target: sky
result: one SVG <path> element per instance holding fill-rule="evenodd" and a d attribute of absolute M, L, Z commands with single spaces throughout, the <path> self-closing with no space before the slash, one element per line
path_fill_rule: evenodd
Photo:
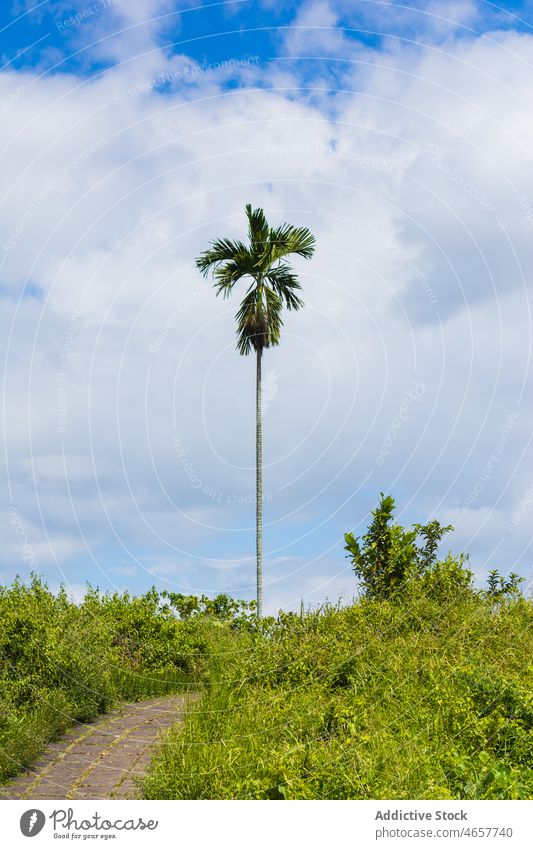
<path fill-rule="evenodd" d="M 312 261 L 296 260 L 306 307 L 285 317 L 281 346 L 266 352 L 264 362 L 265 609 L 272 611 L 352 597 L 356 583 L 343 548 L 345 531 L 363 532 L 382 492 L 393 495 L 403 525 L 437 519 L 455 525 L 442 550 L 467 551 L 479 584 L 493 568 L 531 578 L 533 493 L 530 290 L 533 277 L 533 3 L 315 0 L 201 3 L 160 0 L 80 0 L 79 4 L 17 0 L 2 6 L 0 90 L 2 179 L 0 214 L 0 273 L 3 427 L 0 580 L 36 573 L 79 598 L 86 584 L 139 593 L 152 586 L 190 594 L 226 592 L 248 600 L 255 595 L 255 364 L 235 351 L 235 316 L 242 288 L 224 302 L 195 269 L 195 258 L 216 236 L 245 237 L 245 204 L 262 207 L 273 227 L 285 221 L 311 228 L 318 245 Z"/>

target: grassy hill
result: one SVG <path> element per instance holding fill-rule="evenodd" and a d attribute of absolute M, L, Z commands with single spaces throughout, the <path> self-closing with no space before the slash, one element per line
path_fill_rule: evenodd
<path fill-rule="evenodd" d="M 211 685 L 182 728 L 172 731 L 155 759 L 144 789 L 147 799 L 347 799 L 385 798 L 524 799 L 533 796 L 533 666 L 533 602 L 514 596 L 506 600 L 465 588 L 444 600 L 408 595 L 399 600 L 363 600 L 348 609 L 327 608 L 301 616 L 283 615 L 252 634 L 221 629 L 217 649 L 212 658 Z"/>
<path fill-rule="evenodd" d="M 533 602 L 520 596 L 520 577 L 513 573 L 506 579 L 491 571 L 487 590 L 475 588 L 466 555 L 438 557 L 439 543 L 453 529 L 435 520 L 406 529 L 394 522 L 394 498 L 383 496 L 362 539 L 346 533 L 346 545 L 363 597 L 345 610 L 329 606 L 303 615 L 287 614 L 257 623 L 254 618 L 237 618 L 223 629 L 210 654 L 209 689 L 184 726 L 173 731 L 156 757 L 144 789 L 147 798 L 280 799 L 525 799 L 533 794 Z"/>

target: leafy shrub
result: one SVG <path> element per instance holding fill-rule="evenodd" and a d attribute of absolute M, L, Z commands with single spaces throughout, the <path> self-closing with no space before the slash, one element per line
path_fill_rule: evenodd
<path fill-rule="evenodd" d="M 516 573 L 511 572 L 508 579 L 499 574 L 498 570 L 494 569 L 489 572 L 488 583 L 486 594 L 489 598 L 500 600 L 511 597 L 515 597 L 520 594 L 520 584 L 525 581 L 525 577 L 519 577 Z"/>
<path fill-rule="evenodd" d="M 351 533 L 345 534 L 346 549 L 349 553 L 355 573 L 361 582 L 364 593 L 370 598 L 387 598 L 405 590 L 408 584 L 423 578 L 428 589 L 432 588 L 433 594 L 442 585 L 444 590 L 455 575 L 459 580 L 459 584 L 466 586 L 470 584 L 471 574 L 462 568 L 464 560 L 452 562 L 451 558 L 444 564 L 437 564 L 437 548 L 443 537 L 453 529 L 451 525 L 443 526 L 435 519 L 425 525 L 415 524 L 412 530 L 406 530 L 401 525 L 393 523 L 394 499 L 390 496 L 385 497 L 382 492 L 379 505 L 372 513 L 372 521 L 361 541 Z M 423 544 L 416 544 L 419 539 Z"/>
<path fill-rule="evenodd" d="M 161 595 L 168 600 L 169 605 L 175 610 L 181 619 L 185 620 L 201 618 L 214 618 L 224 621 L 231 621 L 234 625 L 252 620 L 256 605 L 255 601 L 247 602 L 235 599 L 225 593 L 219 594 L 212 599 L 205 595 L 200 596 L 186 595 L 167 591 L 163 591 Z"/>
<path fill-rule="evenodd" d="M 444 526 L 437 520 L 432 520 L 425 525 L 415 524 L 410 531 L 393 522 L 394 498 L 381 494 L 380 504 L 372 514 L 372 520 L 361 540 L 350 533 L 345 534 L 346 549 L 364 594 L 367 598 L 382 599 L 415 594 L 445 601 L 458 593 L 473 592 L 473 574 L 467 566 L 468 555 L 461 554 L 457 556 L 450 553 L 442 560 L 437 559 L 438 546 L 446 534 L 454 529 L 451 525 Z M 524 579 L 512 573 L 507 581 L 494 569 L 489 577 L 487 596 L 498 600 L 519 594 L 519 585 Z"/>

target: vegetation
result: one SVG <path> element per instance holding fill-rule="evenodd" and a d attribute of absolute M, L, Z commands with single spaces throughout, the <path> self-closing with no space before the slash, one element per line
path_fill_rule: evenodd
<path fill-rule="evenodd" d="M 276 228 L 270 227 L 261 208 L 254 209 L 248 204 L 246 208 L 249 244 L 227 238 L 215 240 L 210 247 L 197 258 L 197 268 L 205 276 L 212 272 L 217 293 L 229 298 L 235 284 L 243 278 L 250 284 L 237 313 L 237 348 L 240 354 L 247 355 L 254 349 L 256 356 L 256 510 L 257 534 L 256 540 L 257 560 L 257 616 L 261 619 L 263 608 L 262 526 L 262 428 L 261 371 L 263 349 L 279 345 L 282 323 L 282 309 L 299 310 L 304 304 L 297 294 L 301 287 L 295 274 L 286 259 L 294 254 L 310 260 L 314 252 L 315 240 L 307 228 L 284 224 Z"/>
<path fill-rule="evenodd" d="M 201 702 L 194 707 L 183 727 L 172 730 L 154 760 L 144 788 L 147 799 L 347 799 L 381 798 L 526 799 L 533 793 L 533 686 L 533 603 L 520 595 L 517 576 L 506 579 L 492 572 L 487 590 L 475 590 L 463 556 L 437 559 L 437 544 L 448 530 L 435 521 L 408 531 L 393 523 L 393 500 L 383 497 L 361 542 L 349 533 L 345 541 L 362 589 L 360 601 L 346 608 L 328 606 L 299 615 L 285 614 L 258 623 L 251 619 L 228 625 L 211 660 L 210 684 Z"/>
<path fill-rule="evenodd" d="M 348 533 L 345 543 L 362 591 L 356 604 L 258 619 L 254 605 L 222 594 L 213 599 L 153 590 L 138 598 L 89 589 L 80 605 L 69 601 L 64 589 L 54 596 L 39 578 L 0 589 L 0 781 L 35 759 L 47 741 L 64 732 L 74 720 L 86 721 L 120 701 L 154 696 L 184 688 L 205 691 L 182 725 L 171 730 L 156 753 L 143 790 L 148 799 L 341 799 L 382 798 L 525 799 L 533 795 L 533 602 L 521 595 L 519 577 L 490 572 L 487 589 L 475 589 L 465 556 L 437 555 L 438 543 L 450 529 L 435 521 L 407 530 L 394 523 L 394 501 L 383 496 L 368 529 L 360 539 Z"/>
<path fill-rule="evenodd" d="M 444 527 L 435 519 L 425 525 L 415 524 L 412 530 L 407 530 L 398 524 L 393 523 L 394 500 L 391 496 L 385 497 L 382 493 L 380 503 L 372 515 L 372 521 L 361 541 L 350 533 L 345 534 L 346 548 L 351 558 L 354 571 L 360 582 L 360 587 L 366 598 L 374 599 L 398 598 L 413 591 L 420 595 L 445 600 L 459 591 L 471 587 L 473 574 L 465 565 L 468 560 L 467 554 L 455 557 L 450 554 L 442 562 L 437 559 L 438 547 L 444 536 L 454 528 L 450 525 Z"/>
<path fill-rule="evenodd" d="M 144 789 L 147 799 L 240 799 L 487 798 L 504 799 L 529 798 L 533 790 L 533 771 L 531 767 L 533 709 L 531 694 L 532 604 L 520 598 L 496 607 L 478 594 L 466 593 L 446 606 L 436 601 L 412 598 L 409 604 L 389 601 L 364 601 L 344 610 L 329 608 L 300 617 L 283 616 L 260 634 L 243 635 L 223 647 L 211 687 L 191 713 L 184 727 L 174 729 L 157 755 Z"/>
<path fill-rule="evenodd" d="M 181 622 L 174 615 L 171 604 L 161 600 L 155 589 L 137 599 L 127 594 L 102 594 L 90 588 L 79 606 L 69 600 L 63 589 L 55 596 L 37 576 L 28 587 L 17 580 L 11 587 L 0 587 L 0 782 L 5 780 L 36 758 L 48 741 L 61 734 L 76 720 L 86 721 L 122 700 L 134 700 L 163 694 L 178 689 L 197 688 L 207 669 L 210 643 L 209 630 L 200 622 Z"/>

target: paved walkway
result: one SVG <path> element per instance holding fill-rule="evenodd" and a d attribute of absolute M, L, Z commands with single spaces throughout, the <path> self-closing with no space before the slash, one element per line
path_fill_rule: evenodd
<path fill-rule="evenodd" d="M 39 760 L 29 769 L 6 785 L 0 787 L 0 799 L 89 799 L 130 799 L 139 798 L 138 780 L 146 773 L 159 732 L 180 721 L 184 710 L 194 695 L 180 695 L 127 704 L 87 724 L 78 724 L 57 742 L 49 745 Z"/>

